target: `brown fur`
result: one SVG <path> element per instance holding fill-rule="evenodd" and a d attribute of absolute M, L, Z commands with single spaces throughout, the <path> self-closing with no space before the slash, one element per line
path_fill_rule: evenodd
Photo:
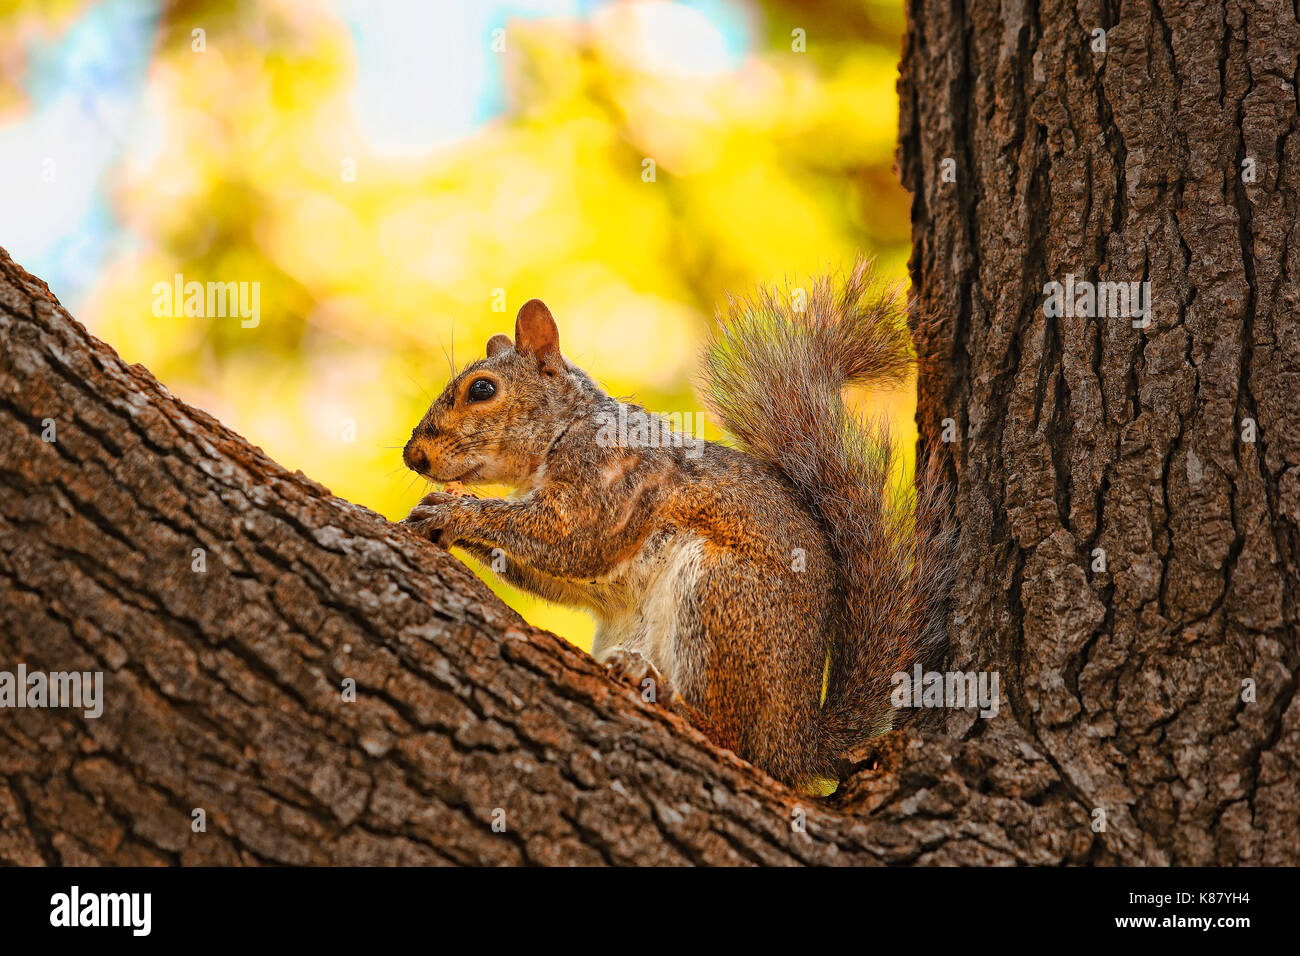
<path fill-rule="evenodd" d="M 455 377 L 416 428 L 404 454 L 408 465 L 435 481 L 505 481 L 523 493 L 512 500 L 430 495 L 407 520 L 433 539 L 461 545 L 486 562 L 504 552 L 507 581 L 552 601 L 589 608 L 601 624 L 593 652 L 614 664 L 612 641 L 626 643 L 617 660 L 626 671 L 628 653 L 643 653 L 676 694 L 671 702 L 715 740 L 781 780 L 802 788 L 834 773 L 837 759 L 855 744 L 892 726 L 888 677 L 934 650 L 942 638 L 942 601 L 948 578 L 947 537 L 913 534 L 911 500 L 888 489 L 891 444 L 881 430 L 859 424 L 845 411 L 838 392 L 846 383 L 902 380 L 912 360 L 908 334 L 892 296 L 874 290 L 862 263 L 838 292 L 826 281 L 813 288 L 804 312 L 795 312 L 772 290 L 731 305 L 705 355 L 713 408 L 745 450 L 705 442 L 697 458 L 684 447 L 614 447 L 600 441 L 603 416 L 618 416 L 619 404 L 561 356 L 555 320 L 536 299 L 521 308 L 514 341 L 494 335 L 485 356 Z M 940 502 L 924 481 L 916 520 L 932 523 Z M 465 395 L 479 378 L 490 378 L 497 391 L 488 401 L 468 402 Z M 820 701 L 828 655 L 830 664 L 825 706 Z"/>

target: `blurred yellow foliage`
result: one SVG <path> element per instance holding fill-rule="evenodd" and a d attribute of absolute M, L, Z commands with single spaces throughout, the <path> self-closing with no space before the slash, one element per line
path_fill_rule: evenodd
<path fill-rule="evenodd" d="M 353 91 L 359 67 L 349 26 L 325 2 L 196 2 L 163 6 L 144 96 L 147 122 L 111 174 L 112 212 L 138 243 L 102 273 L 81 318 L 129 361 L 142 362 L 182 398 L 209 410 L 291 469 L 301 469 L 339 494 L 398 520 L 425 489 L 401 468 L 399 446 L 448 377 L 448 362 L 477 356 L 491 333 L 512 330 L 514 310 L 529 297 L 544 297 L 559 321 L 565 352 L 617 395 L 634 395 L 655 411 L 699 409 L 692 385 L 698 342 L 726 291 L 846 267 L 860 249 L 879 257 L 885 274 L 902 279 L 908 226 L 906 199 L 890 172 L 896 136 L 897 15 L 866 4 L 835 31 L 807 22 L 806 53 L 791 49 L 798 4 L 753 7 L 754 45 L 724 69 L 697 70 L 652 28 L 669 4 L 612 4 L 579 21 L 560 18 L 510 20 L 500 66 L 505 112 L 448 146 L 400 157 L 372 147 L 358 125 Z M 244 329 L 237 317 L 154 316 L 152 287 L 180 273 L 187 281 L 260 282 L 261 323 Z M 542 605 L 492 583 L 526 617 L 587 647 L 592 629 L 584 614 Z M 703 12 L 678 7 L 667 22 L 672 43 L 714 42 Z M 912 439 L 910 392 L 897 392 L 884 405 L 910 452 Z M 444 91 L 394 88 L 391 93 L 413 115 Z M 190 26 L 205 24 L 206 52 L 194 52 Z M 77 3 L 51 5 L 51 17 L 74 15 Z"/>

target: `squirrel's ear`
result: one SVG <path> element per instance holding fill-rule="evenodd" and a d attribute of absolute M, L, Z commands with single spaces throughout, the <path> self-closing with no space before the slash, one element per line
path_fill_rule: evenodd
<path fill-rule="evenodd" d="M 532 354 L 542 361 L 544 366 L 554 366 L 561 363 L 558 339 L 558 328 L 548 308 L 539 299 L 530 299 L 521 308 L 517 316 L 515 334 L 516 350 L 523 354 Z"/>
<path fill-rule="evenodd" d="M 503 351 L 513 347 L 513 343 L 509 336 L 502 334 L 495 334 L 488 340 L 486 348 L 486 356 L 490 358 Z"/>

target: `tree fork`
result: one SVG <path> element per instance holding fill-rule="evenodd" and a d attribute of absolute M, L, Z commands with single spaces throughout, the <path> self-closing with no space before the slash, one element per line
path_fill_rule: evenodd
<path fill-rule="evenodd" d="M 523 623 L 457 561 L 382 518 L 285 469 L 86 334 L 38 281 L 0 255 L 0 667 L 106 672 L 104 716 L 52 709 L 0 711 L 0 863 L 1300 863 L 1300 610 L 1300 431 L 1292 422 L 1300 400 L 1300 194 L 1295 84 L 1300 31 L 1290 4 L 1136 3 L 1116 12 L 1061 3 L 910 0 L 900 92 L 900 175 L 913 196 L 913 286 L 921 453 L 941 455 L 954 481 L 961 534 L 949 668 L 1000 673 L 1001 709 L 988 721 L 962 711 L 880 737 L 835 796 L 821 802 L 788 791 L 606 676 L 586 654 Z M 1043 287 L 1070 274 L 1089 281 L 1150 281 L 1151 322 L 1044 314 Z"/>

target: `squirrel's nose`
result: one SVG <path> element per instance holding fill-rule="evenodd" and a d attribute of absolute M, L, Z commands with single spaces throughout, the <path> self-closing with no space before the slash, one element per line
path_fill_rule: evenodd
<path fill-rule="evenodd" d="M 414 446 L 414 443 L 408 443 L 405 447 L 403 453 L 403 459 L 408 468 L 419 473 L 427 472 L 429 465 L 429 461 L 428 457 L 425 453 Z"/>

